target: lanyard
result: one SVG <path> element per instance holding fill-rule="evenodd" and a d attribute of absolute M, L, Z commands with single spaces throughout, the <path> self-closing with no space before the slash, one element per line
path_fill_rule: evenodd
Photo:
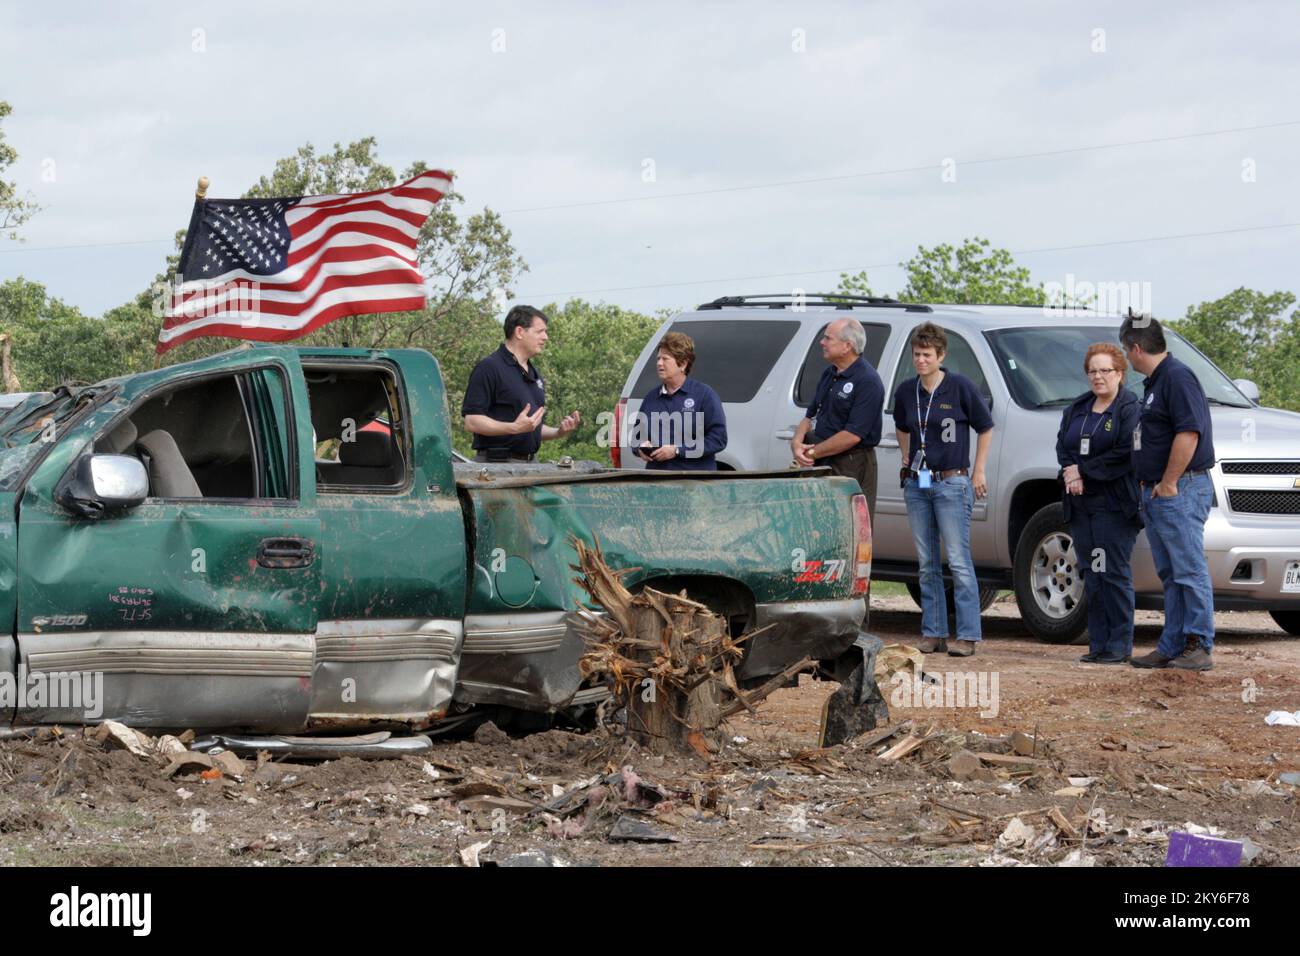
<path fill-rule="evenodd" d="M 930 393 L 923 421 L 921 416 L 920 401 L 920 376 L 916 380 L 916 407 L 918 422 L 920 429 L 920 436 L 921 460 L 926 462 L 926 433 L 928 426 L 928 421 L 934 398 L 934 392 Z M 934 389 L 937 393 L 938 384 Z"/>
<path fill-rule="evenodd" d="M 1097 424 L 1093 426 L 1092 430 L 1088 432 L 1086 437 L 1090 440 L 1093 435 L 1100 426 L 1108 413 L 1109 409 L 1106 411 L 1099 413 L 1099 419 Z M 1082 438 L 1083 432 L 1087 427 L 1089 412 L 1085 411 L 1084 420 L 1080 432 Z"/>

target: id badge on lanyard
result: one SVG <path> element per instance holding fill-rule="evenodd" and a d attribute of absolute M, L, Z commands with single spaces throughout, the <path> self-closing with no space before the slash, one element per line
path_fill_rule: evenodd
<path fill-rule="evenodd" d="M 916 381 L 916 408 L 919 427 L 920 449 L 915 460 L 917 476 L 918 488 L 925 489 L 932 487 L 932 473 L 928 466 L 928 460 L 926 454 L 926 433 L 928 426 L 928 419 L 933 403 L 934 393 L 930 394 L 923 421 L 921 417 L 919 375 Z"/>

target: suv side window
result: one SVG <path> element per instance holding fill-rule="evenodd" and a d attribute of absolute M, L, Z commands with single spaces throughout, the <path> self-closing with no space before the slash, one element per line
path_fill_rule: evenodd
<path fill-rule="evenodd" d="M 973 382 L 987 404 L 992 408 L 992 394 L 979 362 L 966 340 L 954 332 L 945 330 L 947 334 L 948 348 L 942 364 L 948 370 L 965 376 Z M 893 396 L 900 384 L 915 375 L 911 357 L 910 333 L 904 342 L 892 383 L 886 395 L 886 412 L 893 412 Z"/>
<path fill-rule="evenodd" d="M 745 403 L 753 399 L 801 325 L 800 321 L 747 321 L 741 318 L 673 323 L 668 331 L 684 332 L 693 340 L 696 360 L 689 376 L 712 387 L 723 403 Z M 641 400 L 658 384 L 656 369 L 657 350 L 651 353 L 637 380 L 630 397 Z"/>
<path fill-rule="evenodd" d="M 815 395 L 816 387 L 827 364 L 821 352 L 820 341 L 829 322 L 820 328 L 810 347 L 795 385 L 794 401 L 797 406 L 805 408 L 810 404 Z M 890 325 L 860 323 L 867 338 L 863 356 L 878 372 L 882 354 L 890 335 Z"/>

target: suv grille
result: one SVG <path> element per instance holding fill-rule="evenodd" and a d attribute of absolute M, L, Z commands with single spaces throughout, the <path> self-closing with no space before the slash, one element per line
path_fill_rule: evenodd
<path fill-rule="evenodd" d="M 1237 489 L 1228 491 L 1230 506 L 1234 512 L 1243 513 L 1277 515 L 1300 515 L 1300 491 L 1286 490 L 1247 490 Z"/>
<path fill-rule="evenodd" d="M 1300 461 L 1226 461 L 1220 463 L 1223 474 L 1272 475 L 1287 475 L 1300 474 Z"/>

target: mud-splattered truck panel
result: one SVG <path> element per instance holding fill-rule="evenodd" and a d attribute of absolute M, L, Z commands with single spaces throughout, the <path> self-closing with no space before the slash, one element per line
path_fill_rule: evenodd
<path fill-rule="evenodd" d="M 429 727 L 485 704 L 546 713 L 587 706 L 604 690 L 582 686 L 576 665 L 583 648 L 575 614 L 585 597 L 573 581 L 574 540 L 600 544 L 611 567 L 628 568 L 628 585 L 682 588 L 727 615 L 736 633 L 765 628 L 749 645 L 739 677 L 754 681 L 806 656 L 832 661 L 853 642 L 863 621 L 870 532 L 855 484 L 811 473 L 659 475 L 552 466 L 453 466 L 450 417 L 438 362 L 422 350 L 346 350 L 258 346 L 83 388 L 35 394 L 0 418 L 0 612 L 12 625 L 0 634 L 0 708 L 16 724 L 91 722 L 111 718 L 136 726 L 284 732 L 387 725 Z"/>

